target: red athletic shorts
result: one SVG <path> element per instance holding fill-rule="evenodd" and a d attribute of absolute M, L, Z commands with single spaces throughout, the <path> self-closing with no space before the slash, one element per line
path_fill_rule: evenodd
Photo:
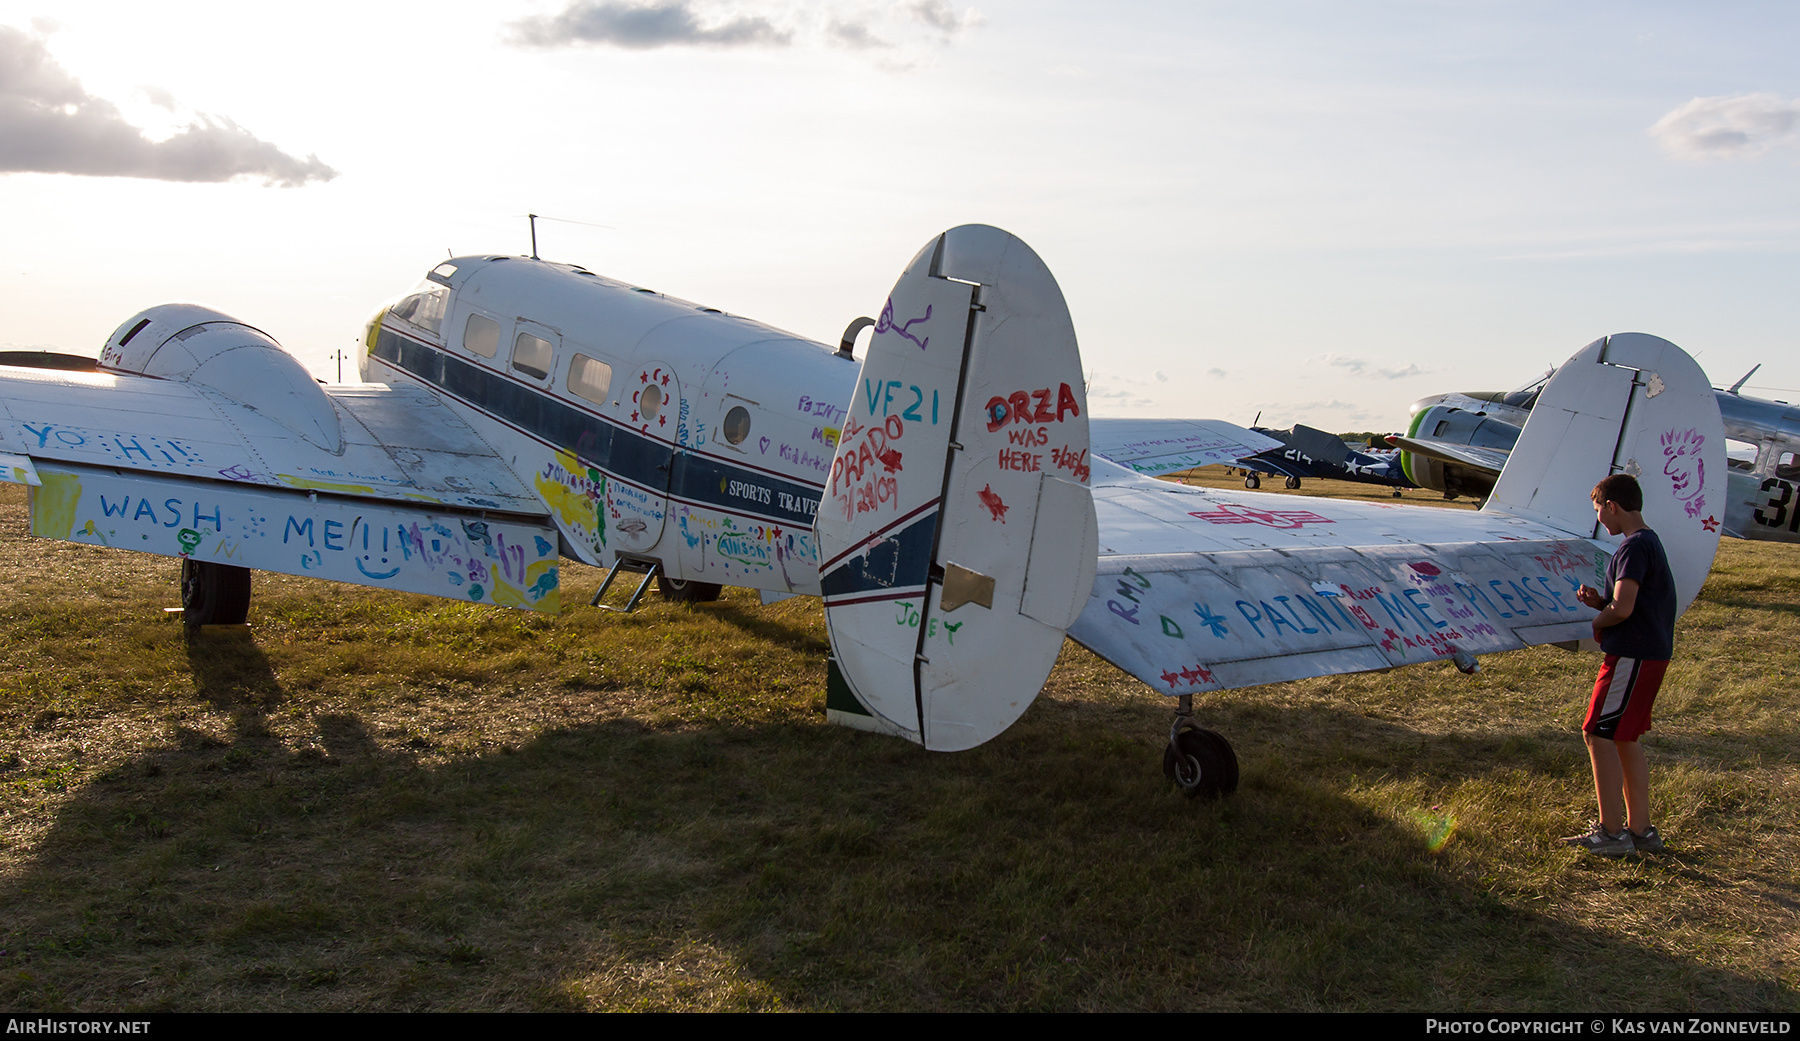
<path fill-rule="evenodd" d="M 1620 742 L 1633 742 L 1652 727 L 1651 715 L 1652 705 L 1669 662 L 1636 659 L 1607 654 L 1598 676 L 1583 730 L 1596 736 Z"/>

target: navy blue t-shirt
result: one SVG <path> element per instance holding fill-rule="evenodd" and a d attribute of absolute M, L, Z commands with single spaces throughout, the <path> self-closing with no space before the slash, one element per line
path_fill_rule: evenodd
<path fill-rule="evenodd" d="M 1663 546 L 1653 531 L 1645 527 L 1627 536 L 1612 556 L 1607 566 L 1605 595 L 1611 597 L 1618 581 L 1625 578 L 1636 581 L 1639 587 L 1632 616 L 1602 631 L 1600 643 L 1604 653 L 1645 660 L 1665 661 L 1672 658 L 1676 595 L 1669 566 Z"/>

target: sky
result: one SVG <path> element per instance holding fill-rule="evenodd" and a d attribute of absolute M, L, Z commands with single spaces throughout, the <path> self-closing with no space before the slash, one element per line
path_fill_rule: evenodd
<path fill-rule="evenodd" d="M 96 354 L 109 333 L 141 308 L 173 299 L 207 303 L 273 335 L 325 379 L 374 311 L 450 254 L 528 252 L 527 212 L 540 213 L 539 254 L 835 343 L 853 317 L 876 314 L 901 267 L 932 235 L 963 222 L 999 225 L 1027 240 L 1055 271 L 1077 325 L 1095 414 L 1199 417 L 1352 430 L 1403 428 L 1409 402 L 1432 392 L 1516 387 L 1606 332 L 1650 331 L 1687 347 L 1719 385 L 1762 363 L 1747 391 L 1800 400 L 1800 7 L 1773 3 L 1584 2 L 1153 2 L 568 0 L 302 5 L 0 2 L 0 346 Z"/>

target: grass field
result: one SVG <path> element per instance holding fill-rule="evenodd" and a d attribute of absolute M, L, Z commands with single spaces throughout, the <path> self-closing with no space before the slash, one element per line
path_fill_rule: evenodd
<path fill-rule="evenodd" d="M 981 749 L 947 756 L 823 722 L 824 628 L 816 600 L 761 606 L 745 592 L 693 609 L 657 603 L 627 618 L 586 608 L 600 573 L 565 567 L 565 614 L 555 619 L 258 573 L 250 627 L 181 638 L 174 561 L 25 538 L 21 488 L 3 486 L 0 526 L 0 1006 L 23 1010 L 783 1009 L 1794 1010 L 1800 1007 L 1800 847 L 1793 734 L 1800 639 L 1800 550 L 1727 541 L 1703 597 L 1683 620 L 1649 748 L 1657 817 L 1672 852 L 1611 862 L 1562 848 L 1554 838 L 1586 828 L 1593 795 L 1577 727 L 1596 660 L 1548 648 L 1489 658 L 1474 679 L 1441 665 L 1224 692 L 1196 700 L 1203 719 L 1232 739 L 1244 768 L 1239 794 L 1212 804 L 1174 794 L 1159 772 L 1171 703 L 1071 644 L 1023 721 Z M 1307 493 L 1362 494 L 1354 487 L 1308 482 Z"/>

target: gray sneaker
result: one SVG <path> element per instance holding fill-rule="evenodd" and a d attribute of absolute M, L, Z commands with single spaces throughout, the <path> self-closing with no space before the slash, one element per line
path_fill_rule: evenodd
<path fill-rule="evenodd" d="M 1610 834 L 1605 831 L 1602 825 L 1596 822 L 1590 831 L 1584 834 L 1566 837 L 1561 840 L 1564 844 L 1597 854 L 1612 857 L 1624 856 L 1633 853 L 1636 847 L 1629 829 L 1622 829 L 1618 834 Z"/>
<path fill-rule="evenodd" d="M 1641 834 L 1629 831 L 1629 836 L 1637 852 L 1646 853 L 1664 853 L 1665 845 L 1655 826 L 1651 825 Z"/>

